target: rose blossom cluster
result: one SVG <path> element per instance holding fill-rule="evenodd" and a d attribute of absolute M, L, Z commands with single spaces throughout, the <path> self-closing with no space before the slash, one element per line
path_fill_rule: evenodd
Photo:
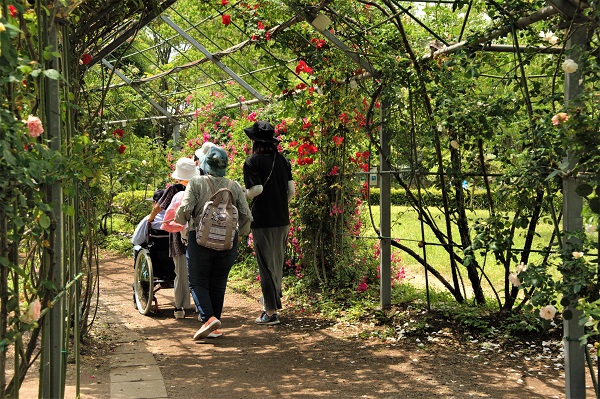
<path fill-rule="evenodd" d="M 558 113 L 552 117 L 551 121 L 554 126 L 558 126 L 560 124 L 569 120 L 570 116 L 567 114 L 563 112 L 560 112 Z"/>

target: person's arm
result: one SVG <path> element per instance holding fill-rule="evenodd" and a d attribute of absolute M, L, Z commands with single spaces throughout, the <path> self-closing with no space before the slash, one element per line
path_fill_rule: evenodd
<path fill-rule="evenodd" d="M 184 224 L 189 221 L 192 217 L 192 213 L 197 203 L 201 188 L 200 188 L 202 176 L 194 176 L 189 182 L 184 192 L 182 200 L 180 205 L 175 215 L 175 222 L 180 224 Z"/>
<path fill-rule="evenodd" d="M 251 199 L 261 194 L 264 188 L 258 172 L 255 168 L 251 161 L 252 157 L 251 155 L 244 163 L 243 168 L 244 181 L 245 191 L 243 188 L 242 191 L 247 199 Z"/>
<path fill-rule="evenodd" d="M 293 181 L 291 166 L 291 164 L 288 159 L 284 157 L 285 163 L 285 173 L 287 174 L 288 186 L 287 195 L 288 203 L 291 201 L 295 194 L 295 185 Z"/>
<path fill-rule="evenodd" d="M 161 206 L 156 202 L 153 207 L 152 211 L 148 217 L 148 221 L 151 222 L 153 222 L 157 214 L 161 212 L 163 210 Z"/>
<path fill-rule="evenodd" d="M 238 210 L 238 239 L 241 240 L 243 236 L 249 235 L 250 231 L 250 225 L 252 221 L 252 214 L 250 208 L 246 199 L 244 195 L 245 190 L 236 182 L 233 183 L 235 188 L 233 191 L 235 200 L 235 204 Z"/>
<path fill-rule="evenodd" d="M 246 189 L 245 194 L 246 198 L 251 199 L 259 195 L 263 192 L 263 186 L 261 185 L 255 185 L 248 189 Z"/>
<path fill-rule="evenodd" d="M 295 185 L 292 179 L 288 181 L 288 186 L 287 195 L 288 203 L 291 202 L 291 201 L 295 194 Z"/>

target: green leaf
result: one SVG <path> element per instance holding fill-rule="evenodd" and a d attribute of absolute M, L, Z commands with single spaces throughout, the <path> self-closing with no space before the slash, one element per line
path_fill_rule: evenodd
<path fill-rule="evenodd" d="M 44 229 L 48 229 L 50 227 L 51 221 L 50 217 L 49 216 L 45 214 L 41 214 L 38 221 L 40 226 Z"/>
<path fill-rule="evenodd" d="M 8 146 L 3 146 L 3 155 L 5 162 L 9 165 L 15 165 L 16 163 L 16 159 L 12 154 Z"/>
<path fill-rule="evenodd" d="M 54 283 L 50 280 L 45 280 L 42 284 L 46 289 L 50 290 L 54 290 L 56 287 Z"/>
<path fill-rule="evenodd" d="M 478 69 L 474 67 L 469 67 L 465 72 L 464 76 L 467 78 L 477 78 L 480 74 Z"/>
<path fill-rule="evenodd" d="M 585 183 L 580 185 L 575 189 L 576 193 L 582 197 L 586 197 L 593 193 L 593 187 L 590 185 L 586 183 Z"/>
<path fill-rule="evenodd" d="M 86 177 L 91 178 L 95 175 L 94 174 L 93 171 L 89 168 L 85 168 L 85 166 L 82 170 L 82 171 Z"/>
<path fill-rule="evenodd" d="M 560 170 L 556 170 L 554 171 L 548 175 L 548 177 L 544 180 L 551 180 L 557 175 L 563 171 Z"/>
<path fill-rule="evenodd" d="M 59 80 L 61 75 L 60 74 L 57 70 L 53 69 L 43 70 L 44 75 L 50 79 L 57 80 Z"/>
<path fill-rule="evenodd" d="M 75 210 L 73 206 L 69 205 L 65 205 L 64 207 L 63 205 L 63 212 L 68 216 L 75 216 Z"/>
<path fill-rule="evenodd" d="M 10 32 L 12 37 L 14 37 L 14 34 L 20 33 L 21 31 L 18 27 L 9 23 L 4 23 L 5 28 Z"/>
<path fill-rule="evenodd" d="M 21 71 L 22 74 L 26 75 L 31 73 L 32 72 L 32 68 L 28 65 L 21 65 L 16 68 L 20 71 Z"/>

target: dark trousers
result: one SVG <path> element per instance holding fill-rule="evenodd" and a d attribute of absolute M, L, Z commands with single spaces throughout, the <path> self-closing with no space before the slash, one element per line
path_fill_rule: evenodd
<path fill-rule="evenodd" d="M 236 233 L 232 250 L 219 251 L 200 246 L 196 242 L 196 231 L 189 231 L 187 251 L 188 259 L 188 273 L 190 290 L 194 301 L 200 313 L 202 320 L 205 322 L 213 316 L 220 320 L 221 317 L 228 276 L 237 256 L 238 239 Z"/>

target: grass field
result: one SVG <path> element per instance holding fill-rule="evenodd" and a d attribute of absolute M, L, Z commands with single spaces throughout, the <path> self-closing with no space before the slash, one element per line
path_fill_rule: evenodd
<path fill-rule="evenodd" d="M 397 240 L 417 253 L 422 257 L 426 257 L 427 262 L 440 272 L 447 280 L 451 280 L 451 273 L 449 256 L 445 249 L 441 246 L 429 227 L 421 224 L 417 217 L 417 213 L 411 208 L 399 206 L 393 206 L 391 211 L 392 217 L 392 238 Z M 477 253 L 476 257 L 479 263 L 495 286 L 500 292 L 504 282 L 504 271 L 501 265 L 497 264 L 492 253 L 486 258 Z M 425 274 L 424 267 L 405 252 L 400 253 L 408 279 L 418 285 L 425 284 Z M 534 249 L 540 249 L 548 243 L 552 233 L 553 226 L 549 224 L 541 224 L 538 228 L 538 235 L 534 241 Z M 446 232 L 445 222 L 442 212 L 437 209 L 430 209 L 431 213 L 439 228 Z M 375 235 L 369 220 L 369 211 L 365 208 L 362 213 L 366 218 L 363 234 L 367 238 Z M 517 251 L 523 248 L 525 230 L 520 229 L 516 232 L 514 240 L 514 247 Z M 467 216 L 470 222 L 480 218 L 485 218 L 489 215 L 487 211 L 470 211 Z M 533 253 L 530 257 L 529 263 L 541 262 L 542 257 L 541 253 Z M 379 207 L 372 207 L 373 220 L 379 226 Z M 434 287 L 442 287 L 434 276 L 429 275 L 429 283 Z M 452 235 L 455 242 L 460 242 L 457 227 L 453 226 Z M 465 267 L 460 267 L 465 283 L 468 287 Z M 491 294 L 491 289 L 484 284 L 484 288 L 487 294 Z M 456 253 L 462 257 L 462 250 L 457 248 Z M 517 264 L 511 265 L 511 272 L 516 269 Z M 420 240 L 425 242 L 423 248 L 419 247 Z M 518 251 L 516 256 L 520 258 Z"/>

